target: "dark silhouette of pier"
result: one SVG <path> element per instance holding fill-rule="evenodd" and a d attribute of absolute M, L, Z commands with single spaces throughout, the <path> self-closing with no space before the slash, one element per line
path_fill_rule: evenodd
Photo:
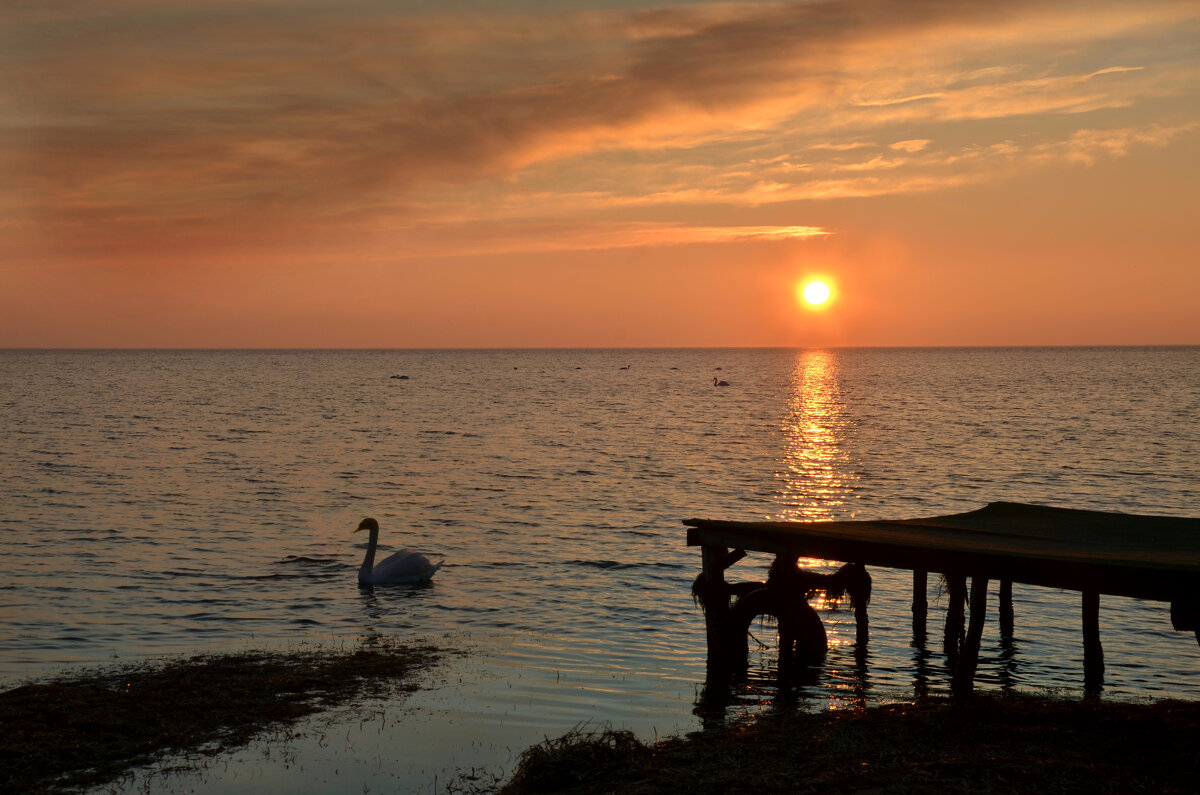
<path fill-rule="evenodd" d="M 735 670 L 744 657 L 746 613 L 770 614 L 780 618 L 780 632 L 788 641 L 787 654 L 810 660 L 825 652 L 819 645 L 824 633 L 811 625 L 811 617 L 793 603 L 822 588 L 801 576 L 790 590 L 779 582 L 729 584 L 724 573 L 749 551 L 768 552 L 793 565 L 799 557 L 844 561 L 864 573 L 867 565 L 911 570 L 913 574 L 912 628 L 915 645 L 925 646 L 927 572 L 938 572 L 946 578 L 949 598 L 942 645 L 953 669 L 952 692 L 958 695 L 971 693 L 987 608 L 989 580 L 998 580 L 1000 635 L 1011 640 L 1013 630 L 1012 587 L 1013 582 L 1077 591 L 1081 594 L 1085 693 L 1096 694 L 1103 688 L 1104 661 L 1099 628 L 1100 595 L 1116 595 L 1170 603 L 1173 628 L 1193 632 L 1200 643 L 1200 519 L 1090 511 L 998 502 L 968 513 L 908 520 L 792 522 L 746 522 L 688 519 L 687 544 L 702 547 L 702 571 L 694 586 L 705 607 L 710 677 Z M 850 593 L 855 609 L 859 645 L 867 644 L 867 600 L 871 586 L 858 577 Z M 792 651 L 797 636 L 811 647 Z"/>

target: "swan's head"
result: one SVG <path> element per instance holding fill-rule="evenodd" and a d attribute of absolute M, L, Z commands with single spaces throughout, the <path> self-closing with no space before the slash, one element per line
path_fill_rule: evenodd
<path fill-rule="evenodd" d="M 376 520 L 372 518 L 364 518 L 354 532 L 358 532 L 363 530 L 367 530 L 375 532 L 378 532 L 379 526 Z"/>

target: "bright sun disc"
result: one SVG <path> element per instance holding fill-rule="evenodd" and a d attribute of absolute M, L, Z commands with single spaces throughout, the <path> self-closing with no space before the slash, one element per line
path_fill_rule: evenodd
<path fill-rule="evenodd" d="M 831 292 L 827 284 L 821 281 L 811 281 L 804 286 L 802 293 L 804 299 L 809 305 L 818 306 L 823 304 L 829 300 Z"/>

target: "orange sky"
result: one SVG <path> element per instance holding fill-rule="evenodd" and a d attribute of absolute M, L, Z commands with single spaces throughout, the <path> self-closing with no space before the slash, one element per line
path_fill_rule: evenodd
<path fill-rule="evenodd" d="M 373 0 L 7 0 L 0 31 L 0 347 L 430 347 L 1200 344 L 1200 2 L 984 2 L 634 3 L 454 2 L 434 4 Z M 798 306 L 795 285 L 809 273 L 826 273 L 837 285 L 837 301 L 820 313 Z"/>

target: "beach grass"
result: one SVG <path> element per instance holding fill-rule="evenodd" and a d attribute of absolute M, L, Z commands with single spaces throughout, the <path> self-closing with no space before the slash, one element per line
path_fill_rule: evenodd
<path fill-rule="evenodd" d="M 1024 696 L 978 696 L 959 700 L 932 698 L 913 703 L 814 713 L 781 710 L 744 725 L 730 726 L 644 744 L 626 732 L 578 730 L 527 750 L 501 793 L 508 795 L 549 792 L 582 795 L 617 792 L 633 794 L 754 792 L 759 793 L 915 793 L 944 792 L 999 793 L 1194 792 L 1200 784 L 1197 751 L 1200 746 L 1200 703 L 1165 701 L 1152 704 L 1124 704 Z"/>
<path fill-rule="evenodd" d="M 132 768 L 170 754 L 197 753 L 210 756 L 244 745 L 261 732 L 289 725 L 311 714 L 360 699 L 416 689 L 413 676 L 431 665 L 445 652 L 422 643 L 374 642 L 347 649 L 325 648 L 204 655 L 87 670 L 23 684 L 0 694 L 0 792 L 60 791 L 95 786 L 116 780 Z"/>

